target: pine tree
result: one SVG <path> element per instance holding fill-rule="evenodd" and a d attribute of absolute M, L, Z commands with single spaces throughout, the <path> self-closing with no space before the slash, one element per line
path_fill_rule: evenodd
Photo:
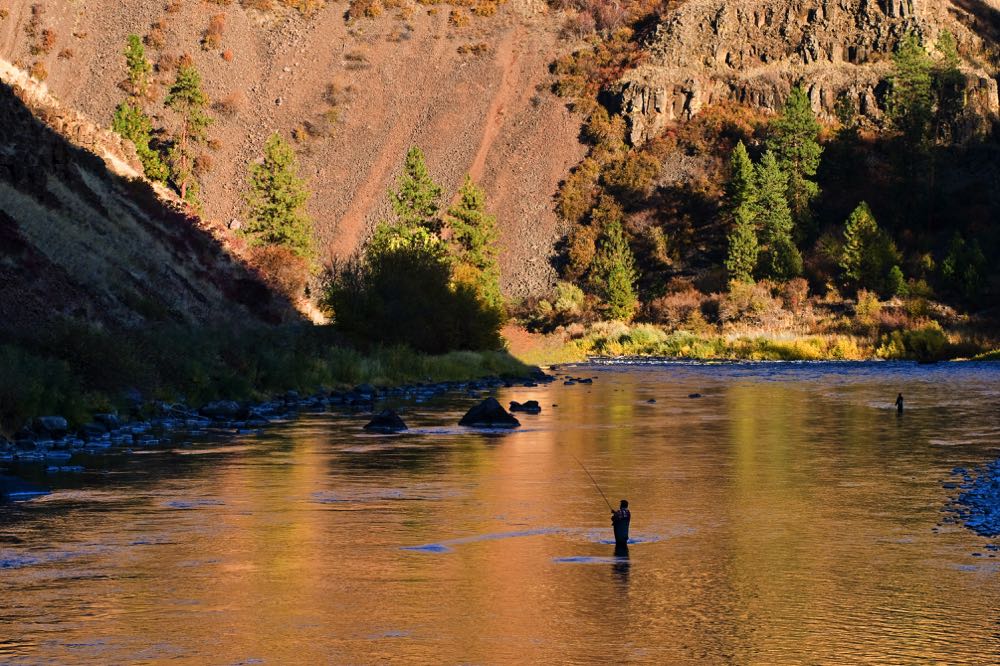
<path fill-rule="evenodd" d="M 438 214 L 442 189 L 430 176 L 426 166 L 424 155 L 419 147 L 414 146 L 408 151 L 405 161 L 403 174 L 399 178 L 397 191 L 390 193 L 391 203 L 400 225 L 410 231 L 420 227 L 433 234 L 439 233 L 442 224 Z"/>
<path fill-rule="evenodd" d="M 138 35 L 133 34 L 128 36 L 126 49 L 124 53 L 126 58 L 129 82 L 131 94 L 136 97 L 141 97 L 146 94 L 148 85 L 148 78 L 152 71 L 152 66 L 146 58 L 145 51 L 142 41 Z"/>
<path fill-rule="evenodd" d="M 145 174 L 150 180 L 165 182 L 169 175 L 169 170 L 158 152 L 151 147 L 152 135 L 152 121 L 139 105 L 128 102 L 123 102 L 117 107 L 113 118 L 112 129 L 121 136 L 134 144 Z"/>
<path fill-rule="evenodd" d="M 188 200 L 196 190 L 192 169 L 197 146 L 205 140 L 205 132 L 212 119 L 205 113 L 209 100 L 201 88 L 201 76 L 192 64 L 182 64 L 178 70 L 177 76 L 165 100 L 165 105 L 180 114 L 182 125 L 171 154 L 172 177 L 180 192 L 182 199 Z"/>
<path fill-rule="evenodd" d="M 635 313 L 637 296 L 635 290 L 636 274 L 634 266 L 635 260 L 626 238 L 622 224 L 621 214 L 606 219 L 599 247 L 591 268 L 591 280 L 608 306 L 608 314 L 612 319 L 627 321 L 631 320 Z"/>
<path fill-rule="evenodd" d="M 781 115 L 772 122 L 773 135 L 768 142 L 768 149 L 773 152 L 779 165 L 788 177 L 787 200 L 794 219 L 802 231 L 811 224 L 810 204 L 819 194 L 819 186 L 814 180 L 820 164 L 823 148 L 818 142 L 820 126 L 813 112 L 808 96 L 800 85 L 792 89 Z"/>
<path fill-rule="evenodd" d="M 490 306 L 499 308 L 504 304 L 500 290 L 500 272 L 498 264 L 496 218 L 486 212 L 485 194 L 472 180 L 468 174 L 459 192 L 459 201 L 448 210 L 448 222 L 453 232 L 453 238 L 458 248 L 458 261 L 471 275 L 469 276 L 481 299 Z"/>
<path fill-rule="evenodd" d="M 956 125 L 965 106 L 966 77 L 960 70 L 960 61 L 954 36 L 948 31 L 943 31 L 938 40 L 937 48 L 942 58 L 935 68 L 933 74 L 933 86 L 936 103 L 934 139 L 945 140 L 954 136 Z"/>
<path fill-rule="evenodd" d="M 888 235 L 880 229 L 868 204 L 862 201 L 854 210 L 846 223 L 844 248 L 840 263 L 847 281 L 859 288 L 874 290 L 884 294 L 891 291 L 891 279 L 890 273 L 899 260 L 898 252 Z"/>
<path fill-rule="evenodd" d="M 754 270 L 757 264 L 759 249 L 756 230 L 757 198 L 754 167 L 743 142 L 741 140 L 734 150 L 731 159 L 730 179 L 727 185 L 727 206 L 732 225 L 732 229 L 728 237 L 728 252 L 726 267 L 732 280 L 743 282 L 752 282 Z"/>
<path fill-rule="evenodd" d="M 760 228 L 764 249 L 760 270 L 764 277 L 781 280 L 788 280 L 802 273 L 802 258 L 792 239 L 794 224 L 787 199 L 787 176 L 778 164 L 776 156 L 769 150 L 764 155 L 756 170 L 758 201 L 758 212 L 757 221 Z"/>
<path fill-rule="evenodd" d="M 247 221 L 244 231 L 254 244 L 284 245 L 301 257 L 310 257 L 313 252 L 312 222 L 304 210 L 309 194 L 305 181 L 298 176 L 295 155 L 290 145 L 278 135 L 274 133 L 266 143 L 263 163 L 252 165 L 250 169 L 249 190 L 246 196 L 247 210 Z"/>
<path fill-rule="evenodd" d="M 932 75 L 933 63 L 916 35 L 911 34 L 902 40 L 893 57 L 896 69 L 890 77 L 891 88 L 888 100 L 888 114 L 894 126 L 901 134 L 911 149 L 923 151 L 928 148 L 933 111 L 933 102 Z"/>

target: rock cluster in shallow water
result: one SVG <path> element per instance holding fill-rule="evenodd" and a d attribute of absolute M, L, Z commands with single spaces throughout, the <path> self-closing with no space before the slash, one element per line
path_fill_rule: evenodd
<path fill-rule="evenodd" d="M 1000 459 L 986 465 L 974 478 L 961 469 L 956 469 L 953 473 L 965 475 L 966 481 L 959 487 L 963 490 L 954 501 L 951 507 L 966 527 L 983 536 L 991 537 L 1000 535 Z"/>

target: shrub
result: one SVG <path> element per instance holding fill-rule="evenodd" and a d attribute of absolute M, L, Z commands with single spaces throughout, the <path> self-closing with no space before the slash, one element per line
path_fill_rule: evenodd
<path fill-rule="evenodd" d="M 752 326 L 772 327 L 783 321 L 786 314 L 782 306 L 782 302 L 771 294 L 771 284 L 765 281 L 757 283 L 746 283 L 734 281 L 730 285 L 730 291 L 719 299 L 719 320 L 724 323 L 728 322 L 748 324 Z"/>
<path fill-rule="evenodd" d="M 150 30 L 145 36 L 144 43 L 151 48 L 158 50 L 162 50 L 166 44 L 166 34 L 164 29 L 160 27 L 154 26 Z"/>
<path fill-rule="evenodd" d="M 332 268 L 327 281 L 325 303 L 332 314 L 335 328 L 364 349 L 384 345 L 406 345 L 418 351 L 437 353 L 460 349 L 475 350 L 502 348 L 499 332 L 503 314 L 483 304 L 470 286 L 460 284 L 452 285 L 450 265 L 436 249 L 418 245 L 370 246 L 364 255 Z"/>
<path fill-rule="evenodd" d="M 561 218 L 568 222 L 575 223 L 579 222 L 593 206 L 596 198 L 597 183 L 600 173 L 601 166 L 597 161 L 589 157 L 584 159 L 562 184 L 558 195 L 557 210 Z"/>
<path fill-rule="evenodd" d="M 5 20 L 9 15 L 9 10 L 5 8 L 0 8 L 0 20 Z"/>
<path fill-rule="evenodd" d="M 793 312 L 797 313 L 807 301 L 809 292 L 809 286 L 807 281 L 802 278 L 795 278 L 783 284 L 780 292 L 784 307 Z"/>
<path fill-rule="evenodd" d="M 226 14 L 214 14 L 210 19 L 208 27 L 203 34 L 201 44 L 202 50 L 211 50 L 219 48 L 221 45 L 223 33 L 225 26 L 226 18 Z"/>
<path fill-rule="evenodd" d="M 221 55 L 222 59 L 226 62 L 232 62 L 234 58 L 234 54 L 231 49 L 227 49 Z"/>
<path fill-rule="evenodd" d="M 857 301 L 855 307 L 855 321 L 857 325 L 863 328 L 870 329 L 876 326 L 878 322 L 882 306 L 876 293 L 862 289 L 857 292 Z"/>
<path fill-rule="evenodd" d="M 449 14 L 448 21 L 452 26 L 459 27 L 463 27 L 469 24 L 469 15 L 459 9 L 452 9 Z"/>
<path fill-rule="evenodd" d="M 673 329 L 681 328 L 684 323 L 690 319 L 695 311 L 701 317 L 701 307 L 704 300 L 704 295 L 691 288 L 686 290 L 668 294 L 651 301 L 646 305 L 644 316 L 652 322 L 664 325 Z"/>
<path fill-rule="evenodd" d="M 30 76 L 40 82 L 44 82 L 48 77 L 48 71 L 46 65 L 41 61 L 36 61 L 31 67 L 29 71 Z"/>
<path fill-rule="evenodd" d="M 224 97 L 213 104 L 213 109 L 222 115 L 229 117 L 234 117 L 244 109 L 246 104 L 246 99 L 244 94 L 240 91 L 232 91 Z"/>
<path fill-rule="evenodd" d="M 165 11 L 171 14 L 180 12 L 183 7 L 183 2 L 180 0 L 170 0 L 165 7 Z"/>
<path fill-rule="evenodd" d="M 58 53 L 58 58 L 62 60 L 66 60 L 71 59 L 75 57 L 75 51 L 71 48 L 64 48 Z"/>
<path fill-rule="evenodd" d="M 593 15 L 587 11 L 581 11 L 567 17 L 562 27 L 561 33 L 565 38 L 582 39 L 594 33 L 597 28 L 597 23 Z"/>
<path fill-rule="evenodd" d="M 472 10 L 475 15 L 481 17 L 488 17 L 496 14 L 498 8 L 496 2 L 492 0 L 481 0 L 473 6 Z"/>
<path fill-rule="evenodd" d="M 260 11 L 269 11 L 273 8 L 274 4 L 273 0 L 241 0 L 243 6 Z"/>
<path fill-rule="evenodd" d="M 380 16 L 383 11 L 383 6 L 379 0 L 351 0 L 349 4 L 348 15 L 348 19 L 373 18 Z"/>
<path fill-rule="evenodd" d="M 889 359 L 902 359 L 906 358 L 926 361 L 937 360 L 941 358 L 948 341 L 940 325 L 936 322 L 931 322 L 917 329 L 894 331 L 882 338 L 877 349 L 878 357 Z"/>
<path fill-rule="evenodd" d="M 303 299 L 310 272 L 309 262 L 289 248 L 281 245 L 263 245 L 252 248 L 250 255 L 250 262 L 260 273 L 267 283 L 294 302 Z"/>

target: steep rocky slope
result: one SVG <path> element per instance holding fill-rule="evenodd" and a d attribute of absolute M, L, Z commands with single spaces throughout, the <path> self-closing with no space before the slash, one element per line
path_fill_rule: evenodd
<path fill-rule="evenodd" d="M 891 54 L 904 36 L 913 32 L 932 45 L 946 29 L 957 39 L 970 80 L 970 94 L 981 108 L 995 114 L 1000 108 L 996 81 L 987 71 L 980 57 L 985 44 L 976 29 L 990 29 L 989 7 L 968 8 L 972 3 L 928 0 L 756 0 L 752 2 L 724 0 L 691 0 L 664 16 L 644 46 L 649 58 L 621 81 L 622 109 L 630 121 L 632 142 L 641 143 L 657 135 L 670 123 L 688 119 L 706 106 L 731 101 L 769 110 L 779 109 L 791 87 L 799 80 L 806 81 L 815 110 L 832 120 L 838 95 L 849 95 L 863 115 L 877 119 L 882 113 L 884 91 L 879 86 L 891 67 Z"/>
<path fill-rule="evenodd" d="M 162 21 L 163 48 L 147 47 L 150 59 L 165 71 L 155 73 L 157 100 L 148 104 L 159 125 L 169 127 L 175 120 L 162 107 L 163 85 L 171 80 L 170 59 L 188 52 L 203 75 L 208 94 L 228 108 L 216 113 L 211 136 L 218 141 L 202 197 L 207 216 L 225 224 L 239 218 L 247 165 L 261 155 L 263 142 L 274 131 L 300 136 L 300 162 L 314 192 L 310 205 L 317 222 L 322 258 L 346 255 L 359 246 L 374 223 L 387 214 L 387 189 L 392 186 L 408 146 L 422 146 L 432 173 L 451 195 L 468 171 L 485 186 L 490 205 L 500 218 L 506 291 L 514 295 L 540 291 L 554 279 L 548 259 L 553 245 L 562 233 L 550 203 L 559 183 L 585 150 L 577 140 L 581 120 L 545 90 L 548 64 L 559 50 L 558 21 L 539 0 L 511 0 L 493 17 L 473 17 L 467 28 L 449 25 L 448 6 L 430 7 L 405 3 L 375 19 L 345 20 L 345 3 L 329 3 L 308 18 L 282 7 L 263 13 L 234 3 L 92 0 L 69 2 L 7 0 L 10 15 L 0 23 L 0 55 L 27 67 L 40 60 L 48 69 L 48 84 L 61 99 L 107 126 L 124 93 L 117 85 L 125 76 L 122 52 L 128 34 L 148 35 L 154 22 Z M 41 26 L 55 32 L 57 42 L 47 55 L 31 55 L 32 42 L 25 33 L 34 3 L 45 6 Z M 204 51 L 199 44 L 212 14 L 225 13 L 225 27 L 219 47 Z M 331 127 L 324 124 L 324 114 L 333 109 L 340 119 Z M 330 83 L 337 87 L 335 106 L 326 94 Z"/>
<path fill-rule="evenodd" d="M 115 135 L 96 127 L 77 112 L 63 109 L 45 91 L 10 66 L 0 65 L 0 256 L 0 330 L 24 335 L 64 319 L 114 327 L 148 326 L 170 321 L 201 324 L 230 319 L 276 322 L 295 318 L 294 310 L 228 252 L 222 239 L 196 219 L 180 212 L 138 176 L 135 152 Z"/>

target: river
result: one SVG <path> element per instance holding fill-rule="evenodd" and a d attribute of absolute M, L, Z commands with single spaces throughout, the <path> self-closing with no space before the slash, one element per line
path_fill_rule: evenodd
<path fill-rule="evenodd" d="M 824 363 L 740 364 L 621 363 L 568 367 L 563 372 L 595 378 L 594 383 L 500 389 L 500 401 L 538 399 L 544 412 L 521 416 L 522 429 L 497 436 L 453 426 L 475 399 L 465 396 L 402 406 L 412 432 L 391 438 L 363 434 L 363 415 L 313 414 L 238 440 L 167 448 L 84 462 L 87 473 L 56 477 L 52 494 L 0 508 L 0 663 L 43 664 L 694 663 L 786 664 L 909 663 L 988 664 L 1000 654 L 1000 558 L 992 541 L 946 519 L 955 467 L 973 468 L 1000 456 L 1000 366 L 985 364 Z M 627 556 L 615 556 L 607 506 L 574 457 L 586 464 L 612 500 L 631 500 L 633 539 Z M 891 403 L 901 390 L 907 410 L 898 417 Z"/>

